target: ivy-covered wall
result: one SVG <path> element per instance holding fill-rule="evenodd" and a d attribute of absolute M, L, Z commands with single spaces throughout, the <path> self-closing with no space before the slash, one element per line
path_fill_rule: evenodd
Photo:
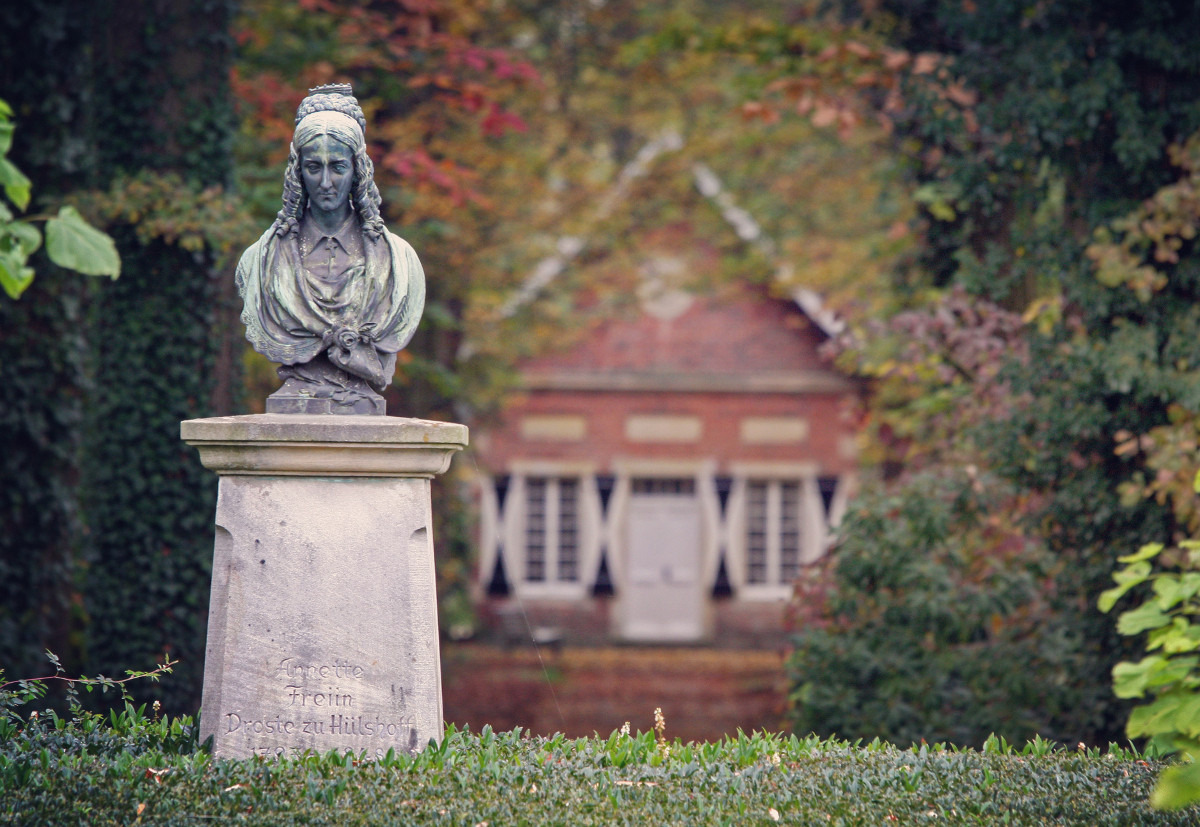
<path fill-rule="evenodd" d="M 0 412 L 0 560 L 0 666 L 8 676 L 44 674 L 48 665 L 42 653 L 46 647 L 67 655 L 76 649 L 77 640 L 72 640 L 74 602 L 73 564 L 80 534 L 75 493 L 81 420 L 80 389 L 82 346 L 80 333 L 81 284 L 60 273 L 43 274 L 26 293 L 20 304 L 0 299 L 0 387 L 4 388 Z"/>
<path fill-rule="evenodd" d="M 194 450 L 179 440 L 179 421 L 213 413 L 208 397 L 212 384 L 215 340 L 209 335 L 213 303 L 210 265 L 162 242 L 139 246 L 129 227 L 110 228 L 125 252 L 123 277 L 96 294 L 89 310 L 87 364 L 93 384 L 84 416 L 81 505 L 88 532 L 83 543 L 83 603 L 88 615 L 86 661 L 88 673 L 120 674 L 126 668 L 149 668 L 166 650 L 181 663 L 156 694 L 175 712 L 190 712 L 197 708 L 202 677 L 217 477 L 201 467 Z"/>
<path fill-rule="evenodd" d="M 43 674 L 48 665 L 41 651 L 48 647 L 78 662 L 77 599 L 72 572 L 81 536 L 77 495 L 83 388 L 83 332 L 81 323 L 88 284 L 51 267 L 43 256 L 36 257 L 40 276 L 19 302 L 0 300 L 0 387 L 6 388 L 0 410 L 0 551 L 0 666 L 8 676 Z M 80 59 L 87 26 L 77 3 L 52 0 L 39 4 L 19 4 L 0 15 L 0 43 L 23 44 L 21 60 L 0 60 L 0 93 L 15 109 L 17 130 L 12 151 L 13 159 L 35 182 L 33 211 L 43 207 L 45 198 L 60 192 L 73 180 L 78 187 L 90 183 L 93 157 L 77 128 L 90 99 L 87 89 L 87 62 Z"/>
<path fill-rule="evenodd" d="M 53 201 L 93 187 L 93 214 L 117 240 L 124 268 L 117 283 L 85 283 L 38 261 L 38 283 L 19 301 L 0 305 L 0 385 L 8 389 L 0 418 L 0 466 L 6 483 L 0 493 L 0 565 L 5 601 L 0 613 L 0 663 L 10 675 L 31 673 L 30 657 L 44 646 L 54 646 L 82 671 L 119 675 L 127 668 L 147 669 L 165 649 L 182 663 L 161 686 L 146 688 L 174 712 L 193 712 L 199 703 L 216 482 L 178 437 L 179 420 L 231 411 L 237 348 L 228 346 L 228 278 L 218 244 L 200 232 L 181 240 L 178 224 L 212 198 L 202 190 L 230 183 L 233 118 L 227 87 L 232 45 L 228 30 L 234 4 L 227 0 L 60 0 L 15 8 L 0 24 L 3 42 L 31 44 L 21 61 L 3 61 L 0 94 L 14 106 L 18 129 L 13 159 L 29 173 L 38 194 Z M 130 186 L 123 181 L 135 175 L 158 186 Z"/>

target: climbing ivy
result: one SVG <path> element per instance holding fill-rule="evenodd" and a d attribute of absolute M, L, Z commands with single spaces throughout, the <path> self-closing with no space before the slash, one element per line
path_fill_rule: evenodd
<path fill-rule="evenodd" d="M 19 300 L 0 303 L 0 387 L 5 388 L 0 420 L 0 534 L 0 663 L 13 674 L 31 674 L 44 663 L 42 648 L 52 648 L 69 660 L 77 660 L 81 641 L 78 632 L 79 603 L 72 570 L 81 536 L 76 490 L 84 390 L 82 316 L 90 284 L 51 265 L 40 250 L 30 260 L 41 275 Z M 80 58 L 88 24 L 80 2 L 50 0 L 38 4 L 19 4 L 0 14 L 0 39 L 7 44 L 22 43 L 22 60 L 0 60 L 0 91 L 11 106 L 16 130 L 9 157 L 34 183 L 32 209 L 41 209 L 43 200 L 91 183 L 90 151 L 82 139 L 88 63 Z"/>
<path fill-rule="evenodd" d="M 207 398 L 214 361 L 214 342 L 209 336 L 213 286 L 197 272 L 199 264 L 188 251 L 160 242 L 137 245 L 132 225 L 110 228 L 126 249 L 127 276 L 96 297 L 89 310 L 88 326 L 93 332 L 86 357 L 94 384 L 84 426 L 83 510 L 87 520 L 85 602 L 89 616 L 88 655 L 94 671 L 118 675 L 124 667 L 141 668 L 166 651 L 181 662 L 174 678 L 163 687 L 183 694 L 181 702 L 198 689 L 202 675 L 216 478 L 201 467 L 191 448 L 179 440 L 179 421 L 211 413 Z M 170 705 L 179 712 L 192 711 L 194 704 Z"/>
<path fill-rule="evenodd" d="M 115 289 L 101 293 L 89 308 L 87 365 L 92 388 L 84 419 L 81 506 L 86 523 L 84 605 L 88 614 L 86 667 L 91 672 L 111 674 L 149 664 L 166 650 L 181 661 L 172 679 L 159 690 L 168 709 L 186 713 L 197 707 L 202 674 L 216 484 L 179 437 L 179 421 L 212 414 L 220 340 L 211 334 L 218 321 L 223 283 L 230 279 L 218 266 L 222 250 L 194 224 L 206 208 L 205 197 L 231 178 L 232 117 L 226 82 L 233 45 L 227 31 L 233 4 L 224 0 L 192 0 L 130 12 L 122 2 L 106 3 L 118 28 L 99 52 L 97 107 L 107 118 L 95 142 L 103 167 L 142 175 L 109 195 L 107 227 L 124 251 L 125 273 Z M 207 210 L 210 224 L 227 208 Z"/>
<path fill-rule="evenodd" d="M 0 301 L 0 384 L 5 390 L 0 409 L 0 496 L 0 642 L 0 662 L 14 674 L 29 674 L 44 662 L 43 647 L 69 654 L 76 652 L 71 639 L 72 616 L 75 609 L 72 569 L 74 552 L 79 539 L 78 513 L 73 486 L 78 462 L 82 357 L 81 302 L 87 283 L 56 268 L 48 268 L 18 302 Z"/>
<path fill-rule="evenodd" d="M 179 420 L 232 410 L 238 349 L 229 345 L 232 279 L 222 269 L 239 237 L 237 207 L 222 191 L 231 181 L 232 112 L 228 93 L 232 0 L 182 0 L 176 3 L 54 0 L 17 9 L 0 24 L 4 41 L 29 43 L 30 59 L 0 68 L 0 85 L 20 127 L 40 128 L 37 143 L 12 148 L 18 164 L 48 198 L 71 194 L 87 217 L 114 237 L 123 261 L 122 278 L 104 289 L 67 284 L 49 267 L 13 310 L 1 310 L 17 328 L 0 339 L 0 381 L 11 396 L 0 419 L 0 439 L 19 450 L 1 452 L 6 484 L 0 502 L 6 529 L 0 542 L 0 570 L 15 599 L 0 611 L 0 661 L 7 666 L 52 642 L 73 671 L 110 674 L 149 665 L 167 649 L 182 661 L 171 681 L 155 689 L 169 709 L 192 711 L 199 702 L 215 482 L 177 435 Z"/>

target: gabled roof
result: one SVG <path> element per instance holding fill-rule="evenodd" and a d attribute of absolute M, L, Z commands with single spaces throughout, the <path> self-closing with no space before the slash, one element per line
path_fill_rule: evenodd
<path fill-rule="evenodd" d="M 714 205 L 739 239 L 753 246 L 776 265 L 774 277 L 777 285 L 787 285 L 792 281 L 793 267 L 780 256 L 778 245 L 764 231 L 751 214 L 739 206 L 713 170 L 706 164 L 699 162 L 691 166 L 693 181 L 698 191 Z M 649 141 L 621 171 L 613 185 L 599 202 L 591 221 L 594 225 L 608 217 L 625 198 L 633 182 L 649 174 L 655 161 L 666 153 L 682 150 L 685 141 L 677 132 L 667 131 Z M 554 254 L 542 260 L 503 305 L 500 312 L 503 317 L 511 316 L 533 299 L 569 266 L 588 246 L 588 238 L 579 236 L 563 236 L 558 240 Z M 790 287 L 788 293 L 798 308 L 827 336 L 832 338 L 844 330 L 845 324 L 826 306 L 818 292 L 802 287 Z"/>
<path fill-rule="evenodd" d="M 706 164 L 698 163 L 692 166 L 693 175 L 698 191 L 717 206 L 725 220 L 742 240 L 753 245 L 768 259 L 776 262 L 776 280 L 780 283 L 790 282 L 793 272 L 791 265 L 781 260 L 777 244 L 762 231 L 761 227 L 747 211 L 738 206 L 728 191 L 724 189 L 718 176 Z M 819 294 L 807 288 L 798 287 L 791 290 L 791 298 L 804 313 L 828 336 L 832 338 L 844 330 L 846 324 L 827 308 Z"/>
<path fill-rule="evenodd" d="M 814 393 L 844 392 L 854 384 L 822 359 L 819 348 L 828 335 L 791 301 L 770 296 L 763 285 L 731 282 L 713 291 L 696 294 L 667 289 L 660 299 L 642 300 L 642 313 L 613 315 L 587 327 L 577 341 L 523 360 L 521 374 L 523 387 L 534 390 L 685 392 Z"/>

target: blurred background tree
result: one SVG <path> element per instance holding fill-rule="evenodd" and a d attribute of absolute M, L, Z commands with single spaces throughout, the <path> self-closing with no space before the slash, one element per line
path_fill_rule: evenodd
<path fill-rule="evenodd" d="M 1067 740 L 1120 740 L 1127 709 L 1108 693 L 1110 667 L 1122 656 L 1122 643 L 1094 604 L 1120 554 L 1179 528 L 1165 495 L 1145 500 L 1130 485 L 1177 461 L 1148 454 L 1132 436 L 1151 431 L 1159 446 L 1186 444 L 1186 431 L 1173 437 L 1159 428 L 1194 419 L 1196 347 L 1193 232 L 1165 230 L 1129 214 L 1152 195 L 1174 207 L 1180 194 L 1161 191 L 1178 177 L 1179 148 L 1200 126 L 1200 60 L 1185 46 L 1200 28 L 1196 10 L 1166 1 L 1127 5 L 1063 1 L 1037 4 L 901 2 L 825 8 L 837 37 L 831 46 L 756 52 L 774 77 L 761 105 L 821 118 L 822 107 L 848 119 L 874 115 L 887 123 L 896 149 L 908 160 L 909 190 L 919 209 L 913 259 L 897 273 L 892 288 L 910 310 L 859 329 L 843 343 L 843 363 L 877 382 L 869 419 L 877 462 L 896 477 L 890 487 L 896 497 L 930 490 L 916 471 L 966 469 L 1004 482 L 984 509 L 944 538 L 908 531 L 908 541 L 926 552 L 901 565 L 929 564 L 948 548 L 975 555 L 970 529 L 988 514 L 1032 535 L 1057 561 L 1042 586 L 1048 607 L 1047 627 L 1065 631 L 1056 663 L 1033 657 L 1012 669 L 1043 669 L 1039 688 L 1048 731 Z M 823 652 L 825 673 L 840 674 L 845 699 L 870 694 L 880 710 L 903 696 L 894 683 L 862 685 L 852 665 L 865 647 L 881 657 L 904 647 L 920 617 L 902 613 L 890 633 L 864 615 L 819 608 L 798 633 L 795 657 L 797 723 L 849 737 L 954 738 L 944 712 L 981 712 L 989 699 L 981 687 L 964 707 L 961 686 L 936 693 L 940 713 L 898 725 L 842 707 L 838 714 L 814 706 L 804 687 L 819 678 L 812 652 Z M 893 507 L 883 498 L 865 499 L 843 527 L 847 553 L 830 562 L 826 584 L 843 597 L 865 588 L 852 569 L 863 539 Z M 1006 659 L 1007 638 L 980 625 L 975 645 Z M 947 584 L 966 607 L 987 579 Z M 906 594 L 880 591 L 877 600 L 910 604 Z M 857 68 L 840 74 L 829 66 L 839 56 Z"/>

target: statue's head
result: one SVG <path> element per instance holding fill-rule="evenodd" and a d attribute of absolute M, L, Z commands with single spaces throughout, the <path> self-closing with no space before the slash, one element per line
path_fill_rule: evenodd
<path fill-rule="evenodd" d="M 365 234 L 376 239 L 384 229 L 379 213 L 380 195 L 373 179 L 373 166 L 367 154 L 364 134 L 365 118 L 348 84 L 336 84 L 312 89 L 298 109 L 284 182 L 283 204 L 273 228 L 278 236 L 295 233 L 308 203 L 309 196 L 301 166 L 302 155 L 323 148 L 331 148 L 339 154 L 347 150 L 353 165 L 353 178 L 349 186 L 349 197 L 360 219 Z"/>

